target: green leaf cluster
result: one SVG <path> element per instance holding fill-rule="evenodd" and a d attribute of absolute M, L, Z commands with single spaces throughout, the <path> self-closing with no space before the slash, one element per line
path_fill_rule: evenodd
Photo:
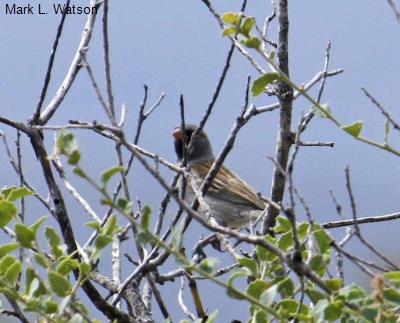
<path fill-rule="evenodd" d="M 222 31 L 222 36 L 230 36 L 235 35 L 239 40 L 244 45 L 249 48 L 259 49 L 261 45 L 261 40 L 256 36 L 251 33 L 251 31 L 255 24 L 255 18 L 250 16 L 246 18 L 241 12 L 237 13 L 233 12 L 225 12 L 221 17 L 223 22 L 229 26 Z"/>

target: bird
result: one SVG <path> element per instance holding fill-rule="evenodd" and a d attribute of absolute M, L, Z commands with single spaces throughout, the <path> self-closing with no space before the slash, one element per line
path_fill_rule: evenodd
<path fill-rule="evenodd" d="M 204 195 L 204 199 L 209 208 L 211 215 L 219 225 L 234 229 L 240 228 L 253 223 L 261 216 L 268 205 L 260 196 L 258 192 L 232 171 L 226 167 L 222 165 L 217 174 L 213 179 L 211 185 Z M 184 132 L 181 127 L 174 127 L 172 134 L 174 141 L 174 147 L 179 162 L 183 161 L 184 149 L 183 141 L 185 141 L 187 156 L 187 166 L 192 178 L 195 182 L 196 187 L 200 187 L 208 173 L 215 159 L 211 143 L 206 133 L 201 129 L 193 139 L 192 136 L 198 126 L 191 124 L 184 126 Z M 186 185 L 185 201 L 190 204 L 194 198 L 194 194 L 190 184 Z"/>

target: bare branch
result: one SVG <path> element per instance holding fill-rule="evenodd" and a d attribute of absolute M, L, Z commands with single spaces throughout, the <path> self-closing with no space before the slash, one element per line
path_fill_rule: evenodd
<path fill-rule="evenodd" d="M 390 260 L 384 255 L 380 252 L 365 239 L 361 233 L 358 223 L 357 216 L 357 210 L 356 205 L 351 186 L 349 170 L 349 169 L 348 165 L 345 170 L 346 174 L 346 188 L 347 188 L 351 204 L 351 206 L 353 217 L 355 234 L 364 245 L 376 255 L 379 257 L 388 264 L 395 270 L 399 270 L 399 267 Z"/>
<path fill-rule="evenodd" d="M 63 10 L 60 22 L 58 26 L 56 36 L 53 45 L 46 73 L 44 82 L 41 93 L 35 112 L 32 117 L 32 124 L 36 124 L 40 115 L 41 109 L 47 92 L 48 86 L 50 82 L 51 77 L 51 73 L 53 66 L 56 52 L 58 47 L 58 43 L 61 36 L 65 20 L 68 10 Z M 65 6 L 65 7 L 69 7 L 70 3 L 70 0 L 67 0 Z"/>
<path fill-rule="evenodd" d="M 361 88 L 364 93 L 381 112 L 387 119 L 390 123 L 396 130 L 400 130 L 400 125 L 391 117 L 390 113 L 386 111 L 386 109 L 369 93 L 365 88 Z"/>
<path fill-rule="evenodd" d="M 68 92 L 80 69 L 82 61 L 84 54 L 88 47 L 91 37 L 96 15 L 93 11 L 96 12 L 101 5 L 101 1 L 95 0 L 90 0 L 90 8 L 96 10 L 90 10 L 85 26 L 83 30 L 81 40 L 77 50 L 75 56 L 65 77 L 63 81 L 53 98 L 42 113 L 41 113 L 40 117 L 35 124 L 43 125 L 46 124 L 53 115 L 63 100 L 65 96 Z"/>
<path fill-rule="evenodd" d="M 280 81 L 277 84 L 277 93 L 280 106 L 279 129 L 278 139 L 275 157 L 276 161 L 279 166 L 274 168 L 273 179 L 271 189 L 271 200 L 278 204 L 282 202 L 285 189 L 285 177 L 280 170 L 279 167 L 285 171 L 287 166 L 290 148 L 293 143 L 293 138 L 291 128 L 293 93 L 293 89 L 286 82 Z M 278 24 L 279 28 L 278 33 L 278 48 L 277 52 L 279 69 L 289 78 L 288 35 L 289 29 L 288 4 L 287 0 L 280 0 L 278 4 Z M 262 225 L 262 230 L 263 234 L 268 233 L 275 224 L 275 220 L 279 213 L 276 208 L 269 206 Z"/>
<path fill-rule="evenodd" d="M 327 222 L 321 225 L 323 228 L 328 229 L 336 228 L 355 225 L 355 223 L 360 224 L 372 223 L 383 222 L 399 219 L 400 217 L 400 212 L 396 212 L 391 214 L 383 215 L 373 216 L 357 218 L 356 220 L 352 219 L 336 221 L 333 221 Z"/>

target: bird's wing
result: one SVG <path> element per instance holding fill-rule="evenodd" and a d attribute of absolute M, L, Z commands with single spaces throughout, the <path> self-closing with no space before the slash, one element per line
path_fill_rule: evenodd
<path fill-rule="evenodd" d="M 254 189 L 237 175 L 226 167 L 222 166 L 212 182 L 211 186 L 205 194 L 216 198 L 230 202 L 248 205 L 257 209 L 262 210 L 267 206 L 266 202 L 262 200 Z M 196 179 L 198 187 L 202 184 L 202 181 L 208 173 L 213 161 L 203 161 L 190 166 L 190 170 Z"/>

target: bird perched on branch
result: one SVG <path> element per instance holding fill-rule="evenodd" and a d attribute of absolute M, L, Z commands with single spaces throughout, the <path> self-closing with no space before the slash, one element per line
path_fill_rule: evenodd
<path fill-rule="evenodd" d="M 217 174 L 212 181 L 210 186 L 206 192 L 204 198 L 210 209 L 211 214 L 218 224 L 232 228 L 239 228 L 256 220 L 267 206 L 267 203 L 261 199 L 257 191 L 244 181 L 238 175 L 222 165 Z M 192 177 L 196 182 L 196 187 L 200 187 L 208 173 L 215 159 L 209 139 L 205 132 L 201 130 L 193 139 L 192 136 L 196 129 L 195 125 L 190 124 L 185 126 L 184 133 L 180 127 L 176 127 L 173 131 L 175 150 L 179 161 L 183 161 L 184 150 L 183 141 L 185 140 L 187 165 Z M 194 194 L 189 182 L 186 186 L 185 200 L 190 204 L 194 198 Z"/>

